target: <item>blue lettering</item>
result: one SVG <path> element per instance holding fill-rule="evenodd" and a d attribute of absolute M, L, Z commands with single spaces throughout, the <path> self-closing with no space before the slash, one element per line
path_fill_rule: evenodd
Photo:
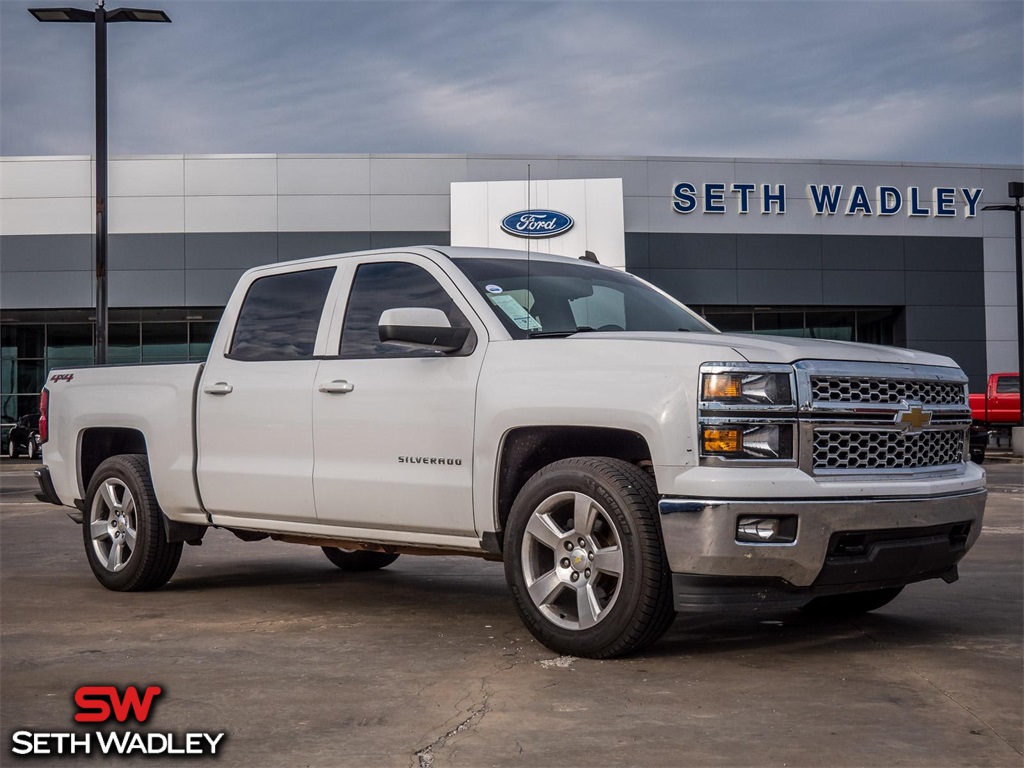
<path fill-rule="evenodd" d="M 822 185 L 819 189 L 819 185 L 811 184 L 808 187 L 812 200 L 812 204 L 816 215 L 822 215 L 826 213 L 832 215 L 836 213 L 840 197 L 843 189 L 842 185 L 833 186 L 827 185 Z"/>
<path fill-rule="evenodd" d="M 920 192 L 918 187 L 909 187 L 908 191 L 910 198 L 910 209 L 907 215 L 914 216 L 931 216 L 931 211 L 927 208 L 921 208 L 919 200 Z"/>
<path fill-rule="evenodd" d="M 856 185 L 851 196 L 846 215 L 852 215 L 858 212 L 868 215 L 872 215 L 872 211 L 865 188 L 861 185 Z"/>
<path fill-rule="evenodd" d="M 952 217 L 956 216 L 954 196 L 956 192 L 955 188 L 948 188 L 938 187 L 933 190 L 936 208 L 935 213 L 936 217 Z"/>
<path fill-rule="evenodd" d="M 894 215 L 902 209 L 903 205 L 903 197 L 901 192 L 898 188 L 889 186 L 880 186 L 877 191 L 877 200 L 879 208 L 879 215 L 889 216 Z"/>
<path fill-rule="evenodd" d="M 961 188 L 961 193 L 966 201 L 965 217 L 970 218 L 976 216 L 977 209 L 977 205 L 983 192 L 983 188 Z"/>
<path fill-rule="evenodd" d="M 720 183 L 706 183 L 704 186 L 704 213 L 725 213 L 726 209 L 724 202 L 725 185 Z"/>
<path fill-rule="evenodd" d="M 782 214 L 786 213 L 786 189 L 784 184 L 778 185 L 778 192 L 774 193 L 771 191 L 772 187 L 769 183 L 762 185 L 762 214 L 769 214 L 774 203 L 777 207 L 777 213 Z"/>
<path fill-rule="evenodd" d="M 673 203 L 673 207 L 676 212 L 685 214 L 694 211 L 697 205 L 697 201 L 695 195 L 696 189 L 692 184 L 686 183 L 681 183 L 676 185 L 674 192 L 675 199 Z"/>
<path fill-rule="evenodd" d="M 746 184 L 733 184 L 731 188 L 732 192 L 740 194 L 740 204 L 739 213 L 744 214 L 749 213 L 749 201 L 750 193 L 756 189 L 756 184 L 744 183 Z"/>

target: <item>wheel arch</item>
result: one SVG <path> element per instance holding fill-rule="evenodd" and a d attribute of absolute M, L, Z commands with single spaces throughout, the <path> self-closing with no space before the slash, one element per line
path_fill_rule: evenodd
<path fill-rule="evenodd" d="M 494 502 L 497 545 L 502 546 L 504 532 L 514 500 L 529 478 L 546 465 L 564 459 L 587 456 L 601 456 L 619 459 L 643 467 L 651 466 L 652 454 L 648 443 L 642 435 L 634 431 L 618 428 L 590 426 L 544 426 L 521 426 L 510 430 L 503 437 L 496 466 Z"/>
<path fill-rule="evenodd" d="M 84 498 L 92 478 L 101 463 L 112 456 L 123 454 L 140 454 L 148 456 L 145 434 L 136 429 L 120 427 L 92 427 L 84 430 L 79 434 L 78 459 L 78 480 L 82 498 Z"/>

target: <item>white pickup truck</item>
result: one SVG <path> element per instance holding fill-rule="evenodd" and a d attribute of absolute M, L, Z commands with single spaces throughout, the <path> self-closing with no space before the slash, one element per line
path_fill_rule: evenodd
<path fill-rule="evenodd" d="M 967 460 L 969 412 L 965 376 L 949 358 L 901 349 L 808 339 L 722 334 L 666 294 L 630 275 L 583 260 L 482 249 L 419 247 L 331 256 L 252 269 L 242 277 L 225 310 L 206 363 L 53 370 L 43 393 L 41 498 L 78 509 L 88 561 L 102 585 L 121 591 L 159 588 L 173 576 L 185 542 L 198 545 L 210 526 L 230 530 L 246 541 L 264 538 L 321 546 L 331 562 L 348 571 L 382 568 L 402 554 L 461 554 L 501 560 L 522 621 L 541 642 L 561 653 L 608 658 L 656 641 L 679 611 L 787 607 L 846 614 L 878 609 L 916 580 L 957 578 L 957 564 L 980 534 L 986 494 L 983 470 Z"/>

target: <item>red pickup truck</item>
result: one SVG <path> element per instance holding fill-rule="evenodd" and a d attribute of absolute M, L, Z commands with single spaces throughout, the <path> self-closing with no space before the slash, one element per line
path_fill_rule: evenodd
<path fill-rule="evenodd" d="M 985 394 L 969 394 L 969 402 L 972 418 L 975 424 L 988 427 L 1017 426 L 1021 424 L 1020 409 L 1020 373 L 994 373 L 989 376 Z"/>

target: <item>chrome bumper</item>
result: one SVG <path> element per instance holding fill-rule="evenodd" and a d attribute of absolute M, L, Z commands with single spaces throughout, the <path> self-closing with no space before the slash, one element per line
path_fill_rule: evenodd
<path fill-rule="evenodd" d="M 915 530 L 959 523 L 970 523 L 966 543 L 951 558 L 950 569 L 974 543 L 980 533 L 987 492 L 983 487 L 966 492 L 934 497 L 766 501 L 665 498 L 658 502 L 665 549 L 673 574 L 716 577 L 738 577 L 743 580 L 780 580 L 789 587 L 812 587 L 825 566 L 833 534 L 861 532 L 905 530 L 911 538 Z M 737 519 L 758 516 L 797 516 L 797 540 L 786 544 L 744 543 L 736 541 Z M 871 565 L 870 561 L 864 566 L 866 588 L 871 588 Z M 907 583 L 923 578 L 908 571 Z"/>

